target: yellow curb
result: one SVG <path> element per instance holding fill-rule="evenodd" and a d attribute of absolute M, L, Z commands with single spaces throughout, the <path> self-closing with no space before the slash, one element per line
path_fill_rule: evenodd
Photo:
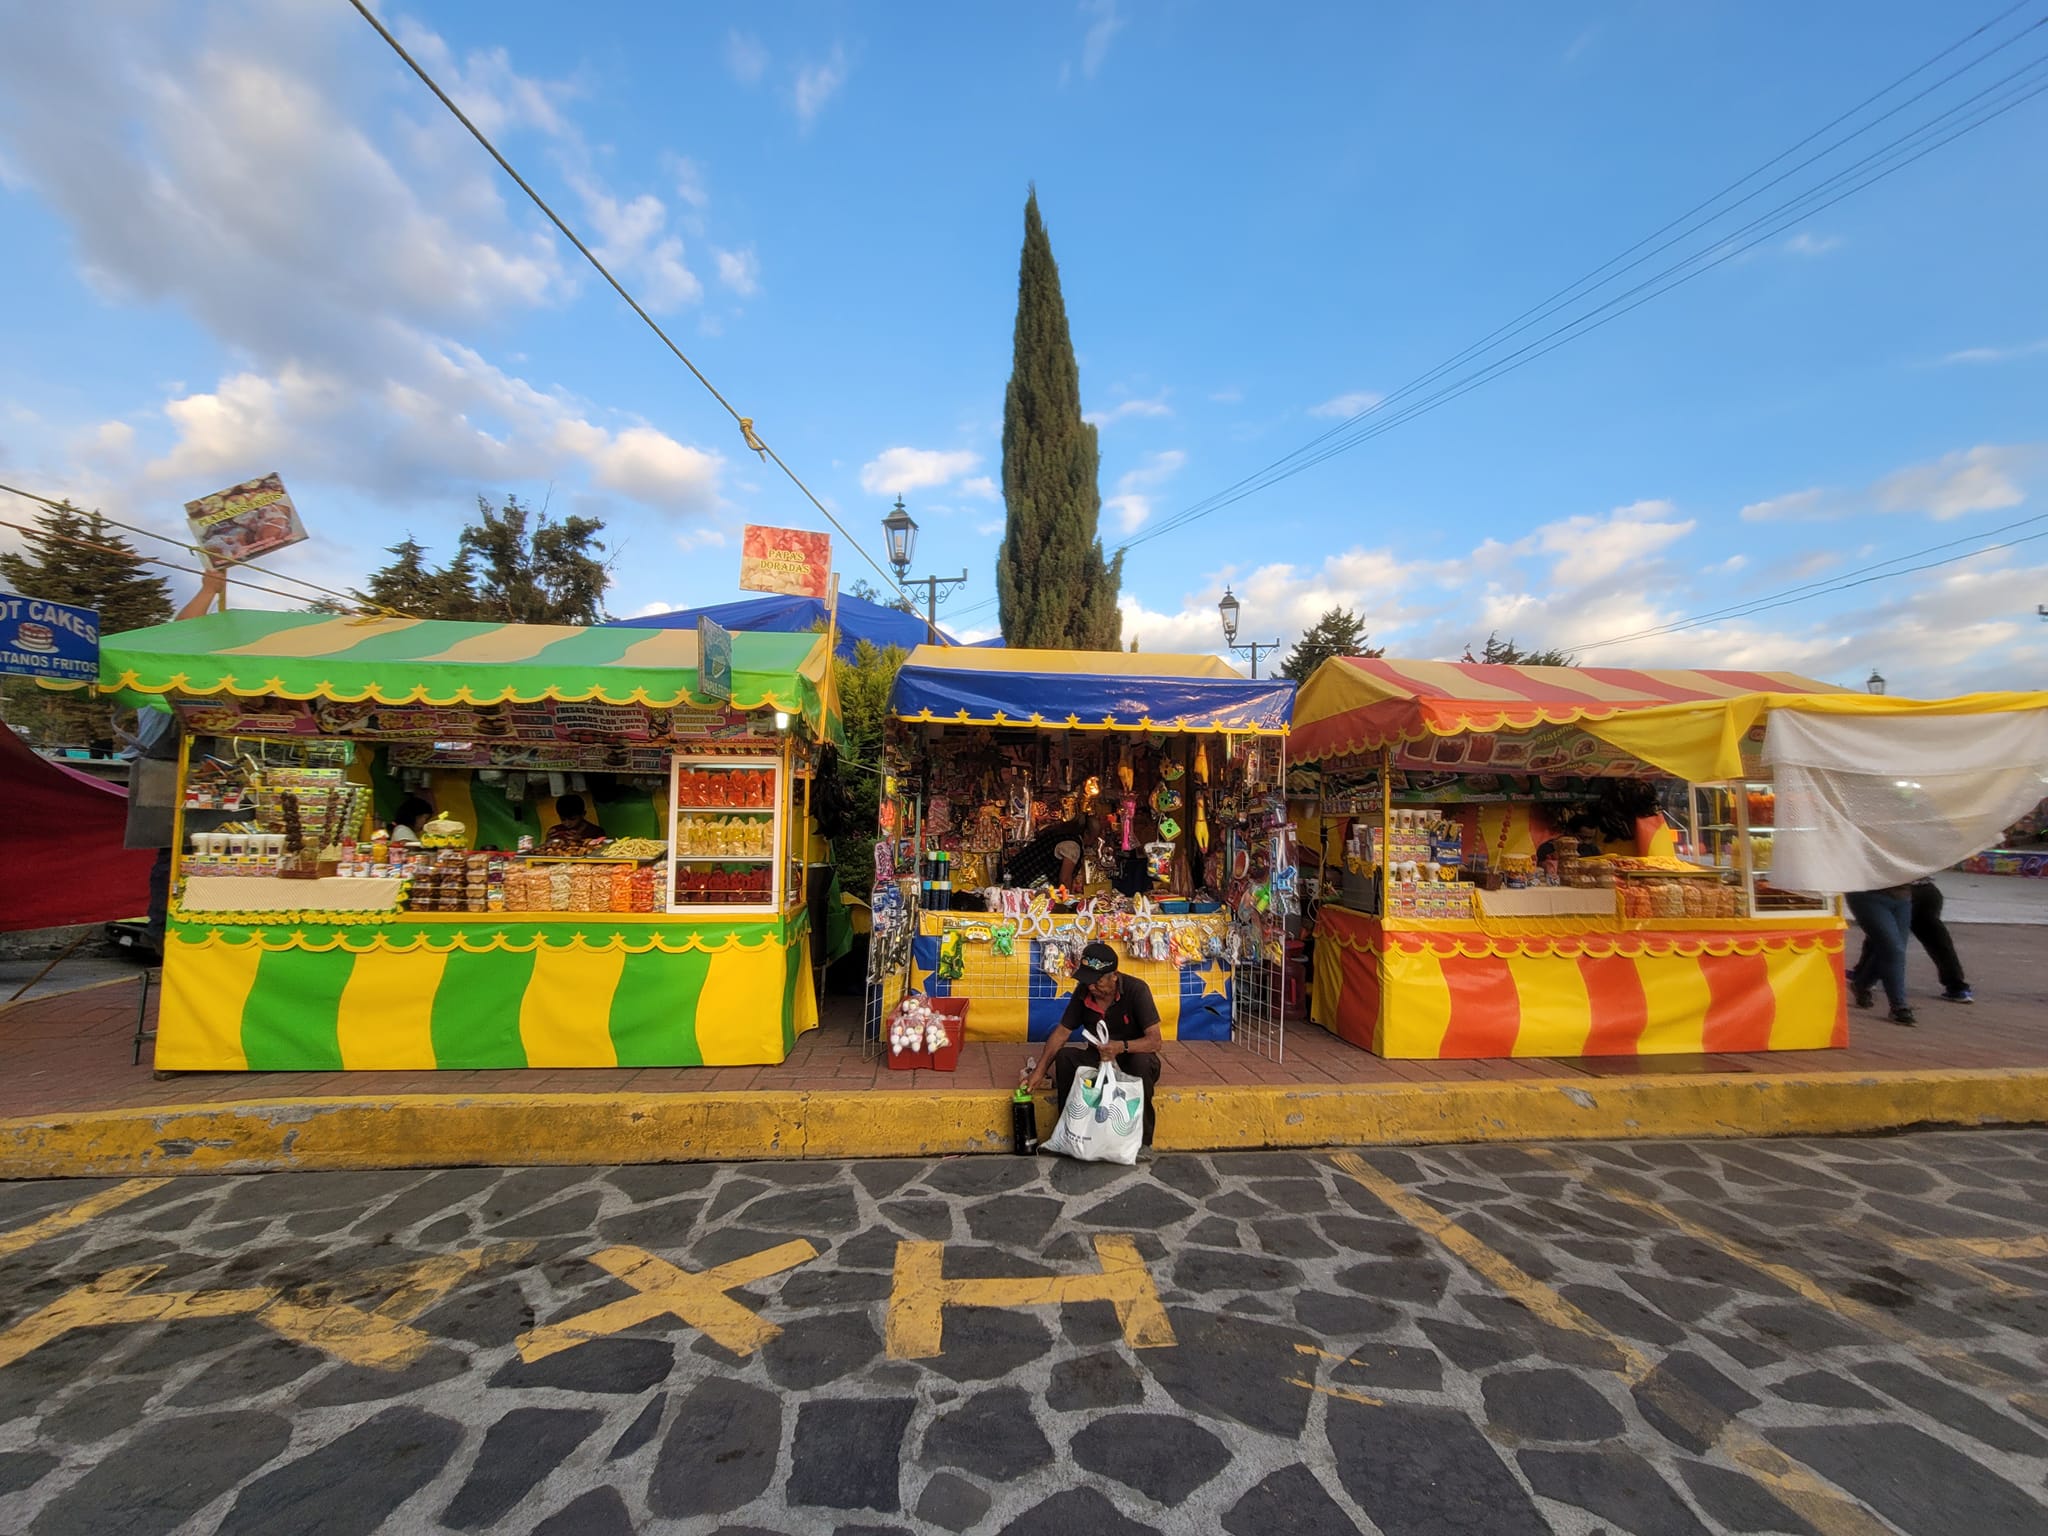
<path fill-rule="evenodd" d="M 1010 1099 L 1004 1090 L 442 1095 L 289 1099 L 85 1112 L 0 1120 L 0 1178 L 89 1177 L 508 1164 L 588 1165 L 775 1158 L 857 1158 L 1005 1152 L 1010 1144 Z M 1785 1075 L 1691 1074 L 1649 1078 L 1588 1078 L 1161 1090 L 1158 1145 L 1164 1151 L 1512 1141 L 1831 1135 L 1930 1126 L 2048 1123 L 2048 1069 Z M 1050 1129 L 1049 1107 L 1040 1101 L 1041 1128 Z"/>

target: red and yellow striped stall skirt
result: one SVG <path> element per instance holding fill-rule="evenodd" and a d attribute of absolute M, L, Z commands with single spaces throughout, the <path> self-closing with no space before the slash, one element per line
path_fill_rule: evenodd
<path fill-rule="evenodd" d="M 1623 923 L 1573 918 L 1492 922 L 1389 922 L 1342 908 L 1324 907 L 1317 923 L 1312 1018 L 1342 1038 L 1383 1057 L 1415 1059 L 1746 1052 L 1841 1047 L 1848 1044 L 1843 924 L 1839 917 L 1757 922 L 1703 920 Z"/>

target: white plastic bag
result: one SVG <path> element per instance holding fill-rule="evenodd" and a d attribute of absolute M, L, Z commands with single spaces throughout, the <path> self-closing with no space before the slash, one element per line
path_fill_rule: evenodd
<path fill-rule="evenodd" d="M 1112 1062 L 1079 1069 L 1061 1117 L 1044 1146 L 1048 1151 L 1080 1160 L 1135 1164 L 1143 1138 L 1144 1083 L 1140 1078 L 1118 1071 Z"/>

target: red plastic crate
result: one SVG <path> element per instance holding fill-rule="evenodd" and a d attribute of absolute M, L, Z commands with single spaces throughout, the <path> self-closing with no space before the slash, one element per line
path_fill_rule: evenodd
<path fill-rule="evenodd" d="M 961 997 L 934 997 L 929 1000 L 934 1010 L 944 1015 L 948 1043 L 933 1054 L 933 1066 L 938 1071 L 956 1071 L 964 1035 L 964 1027 L 970 999 Z"/>

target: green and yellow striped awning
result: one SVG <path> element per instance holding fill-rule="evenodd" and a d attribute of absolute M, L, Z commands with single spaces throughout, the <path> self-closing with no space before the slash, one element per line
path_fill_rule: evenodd
<path fill-rule="evenodd" d="M 719 703 L 698 691 L 698 641 L 694 631 L 481 623 L 233 610 L 103 638 L 99 691 L 162 698 L 263 697 L 435 705 L 583 701 L 662 707 L 714 708 Z M 733 635 L 732 706 L 742 710 L 773 709 L 800 716 L 819 734 L 838 735 L 837 710 L 832 706 L 829 638 L 821 633 L 744 632 Z"/>

